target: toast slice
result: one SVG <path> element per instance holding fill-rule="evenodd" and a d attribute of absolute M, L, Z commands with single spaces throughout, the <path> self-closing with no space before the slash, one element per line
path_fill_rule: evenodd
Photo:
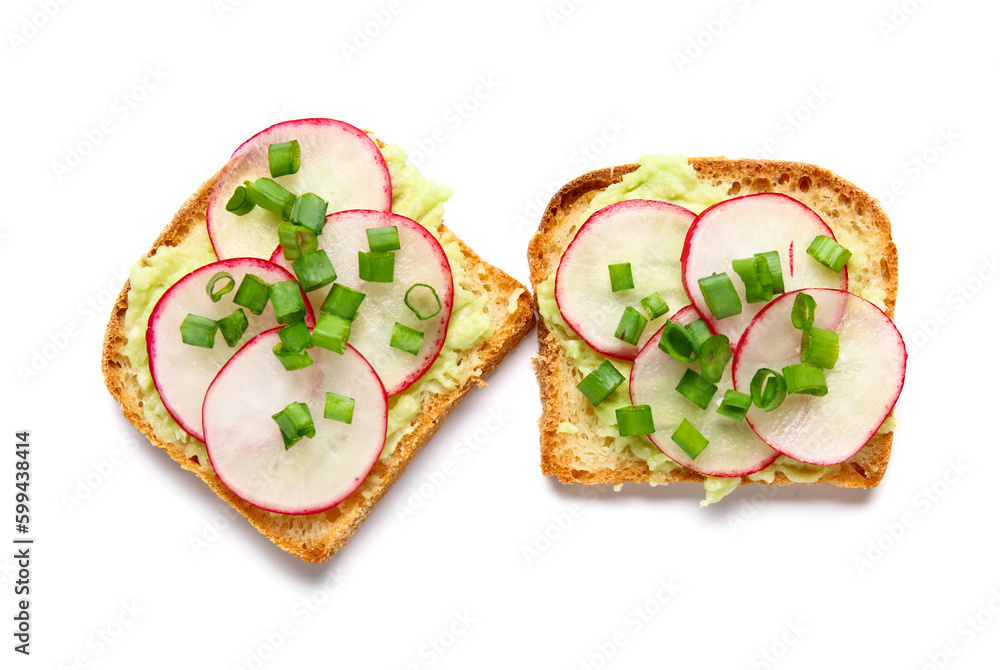
<path fill-rule="evenodd" d="M 409 425 L 390 432 L 384 452 L 360 487 L 339 505 L 319 514 L 289 515 L 264 511 L 240 499 L 219 480 L 211 466 L 203 444 L 188 435 L 178 439 L 152 425 L 145 414 L 140 376 L 149 372 L 137 368 L 125 353 L 128 336 L 126 316 L 129 307 L 130 281 L 125 284 L 112 311 L 104 339 L 102 368 L 106 386 L 120 405 L 125 417 L 183 468 L 197 475 L 217 494 L 280 548 L 313 563 L 327 560 L 343 546 L 457 403 L 489 373 L 529 333 L 535 322 L 531 298 L 524 286 L 502 271 L 487 263 L 442 225 L 440 236 L 456 241 L 464 260 L 466 286 L 483 304 L 491 333 L 476 345 L 457 352 L 458 377 L 452 385 L 429 381 L 421 387 L 416 417 Z M 211 189 L 219 174 L 214 175 L 186 201 L 143 258 L 138 261 L 137 268 L 146 266 L 159 250 L 196 243 L 196 237 L 205 240 L 205 213 Z"/>
<path fill-rule="evenodd" d="M 721 188 L 727 197 L 763 192 L 777 192 L 796 198 L 817 212 L 832 229 L 838 240 L 864 261 L 849 265 L 849 284 L 852 292 L 863 292 L 892 318 L 897 294 L 897 252 L 891 237 L 890 222 L 876 200 L 858 187 L 827 170 L 808 164 L 769 160 L 728 159 L 719 157 L 687 159 L 699 184 Z M 615 448 L 615 439 L 602 430 L 594 409 L 576 388 L 583 375 L 566 352 L 563 329 L 549 320 L 544 314 L 538 325 L 539 353 L 535 363 L 542 404 L 540 435 L 542 472 L 564 483 L 582 484 L 640 482 L 663 484 L 675 481 L 704 481 L 709 478 L 676 465 L 655 472 L 629 448 Z M 539 286 L 555 273 L 564 250 L 593 209 L 591 202 L 608 188 L 639 168 L 640 164 L 627 164 L 589 172 L 564 185 L 552 198 L 531 241 L 528 256 L 531 279 L 538 303 Z M 773 466 L 741 478 L 739 483 L 791 484 L 821 482 L 849 488 L 872 488 L 880 482 L 885 472 L 891 451 L 892 433 L 883 431 L 893 423 L 891 419 L 854 457 L 836 466 L 804 466 L 782 456 Z M 711 484 L 731 491 L 732 482 L 706 482 L 706 492 Z"/>

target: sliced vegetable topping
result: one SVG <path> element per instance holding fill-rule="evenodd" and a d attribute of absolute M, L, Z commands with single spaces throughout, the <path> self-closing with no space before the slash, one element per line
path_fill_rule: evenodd
<path fill-rule="evenodd" d="M 230 212 L 238 216 L 243 216 L 253 210 L 256 205 L 249 196 L 247 189 L 243 186 L 237 186 L 232 195 L 226 204 L 225 209 Z"/>
<path fill-rule="evenodd" d="M 692 362 L 697 359 L 697 346 L 688 327 L 671 319 L 666 324 L 658 341 L 658 348 L 677 360 L 683 362 Z"/>
<path fill-rule="evenodd" d="M 210 349 L 214 347 L 215 336 L 219 326 L 215 320 L 205 317 L 189 313 L 183 320 L 180 326 L 180 330 L 182 341 L 186 344 Z"/>
<path fill-rule="evenodd" d="M 287 450 L 305 436 L 311 438 L 315 436 L 315 427 L 308 406 L 301 402 L 293 402 L 277 413 L 272 415 L 272 419 L 277 423 L 281 433 L 285 449 Z"/>
<path fill-rule="evenodd" d="M 221 270 L 211 277 L 206 287 L 206 292 L 213 302 L 217 302 L 226 294 L 232 291 L 235 287 L 235 281 L 230 273 Z M 216 284 L 223 279 L 229 280 L 224 286 L 217 290 L 215 288 Z"/>
<path fill-rule="evenodd" d="M 397 322 L 394 325 L 390 341 L 390 346 L 413 355 L 418 355 L 422 341 L 424 337 L 424 333 Z"/>
<path fill-rule="evenodd" d="M 647 323 L 647 319 L 631 306 L 627 306 L 620 320 L 617 328 L 615 332 L 615 337 L 629 344 L 636 345 Z"/>
<path fill-rule="evenodd" d="M 687 369 L 684 373 L 677 385 L 675 390 L 702 409 L 707 409 L 709 403 L 719 388 L 707 379 L 691 369 Z"/>
<path fill-rule="evenodd" d="M 333 314 L 349 321 L 353 321 L 357 317 L 359 308 L 366 296 L 361 292 L 340 284 L 334 284 L 320 308 L 322 312 Z"/>
<path fill-rule="evenodd" d="M 281 324 L 288 324 L 305 319 L 306 309 L 300 286 L 295 280 L 276 282 L 270 286 L 269 296 L 277 322 Z"/>
<path fill-rule="evenodd" d="M 391 283 L 394 277 L 394 270 L 395 254 L 392 252 L 364 252 L 358 251 L 359 276 L 361 280 L 370 282 Z"/>
<path fill-rule="evenodd" d="M 253 314 L 258 315 L 262 314 L 268 302 L 270 293 L 270 284 L 254 274 L 247 273 L 244 277 L 233 299 L 235 304 L 245 307 L 250 310 Z"/>
<path fill-rule="evenodd" d="M 728 338 L 722 334 L 709 337 L 698 348 L 698 355 L 702 375 L 709 381 L 715 383 L 719 382 L 723 376 L 723 372 L 732 357 L 732 350 Z"/>
<path fill-rule="evenodd" d="M 745 297 L 747 303 L 764 302 L 770 301 L 773 296 L 773 281 L 771 277 L 770 265 L 766 257 L 757 255 L 751 258 L 732 260 L 732 269 L 739 275 L 745 286 Z"/>
<path fill-rule="evenodd" d="M 619 434 L 623 437 L 638 435 L 646 435 L 655 432 L 655 426 L 653 421 L 651 409 L 649 405 L 633 405 L 616 409 L 616 418 L 619 428 Z"/>
<path fill-rule="evenodd" d="M 690 458 L 695 459 L 702 453 L 707 446 L 709 442 L 698 430 L 698 429 L 685 418 L 671 436 L 672 441 L 676 443 Z"/>
<path fill-rule="evenodd" d="M 229 347 L 234 347 L 242 337 L 249 325 L 248 319 L 243 309 L 237 308 L 233 313 L 217 321 L 219 329 Z"/>
<path fill-rule="evenodd" d="M 307 324 L 303 321 L 298 321 L 277 330 L 283 348 L 285 352 L 294 353 L 298 353 L 311 346 L 311 335 Z"/>
<path fill-rule="evenodd" d="M 272 177 L 278 177 L 293 174 L 299 171 L 300 163 L 300 147 L 297 139 L 284 142 L 271 144 L 268 147 L 268 160 L 269 170 Z"/>
<path fill-rule="evenodd" d="M 304 193 L 296 198 L 291 211 L 290 222 L 295 225 L 305 227 L 317 236 L 321 234 L 326 220 L 326 214 L 329 203 L 313 193 Z"/>
<path fill-rule="evenodd" d="M 411 285 L 404 297 L 404 303 L 414 314 L 421 321 L 426 320 L 438 315 L 442 308 L 442 304 L 435 289 L 429 285 L 421 283 Z"/>
<path fill-rule="evenodd" d="M 311 341 L 313 345 L 341 354 L 345 352 L 351 329 L 351 321 L 333 314 L 323 313 L 318 317 L 311 336 Z"/>
<path fill-rule="evenodd" d="M 791 318 L 793 326 L 798 329 L 807 330 L 812 326 L 815 318 L 816 300 L 810 295 L 804 292 L 800 292 L 795 295 L 792 307 Z"/>
<path fill-rule="evenodd" d="M 401 249 L 397 226 L 385 226 L 387 227 L 371 228 L 367 229 L 366 233 L 369 244 L 369 248 L 371 252 L 387 252 L 399 250 Z"/>
<path fill-rule="evenodd" d="M 807 249 L 807 253 L 824 266 L 836 272 L 842 271 L 849 258 L 853 255 L 851 252 L 839 244 L 831 237 L 824 235 L 817 235 Z"/>
<path fill-rule="evenodd" d="M 743 420 L 752 403 L 752 399 L 750 395 L 730 389 L 726 389 L 722 402 L 717 409 L 717 413 L 732 419 L 739 421 Z"/>
<path fill-rule="evenodd" d="M 768 251 L 768 252 L 755 253 L 755 257 L 762 257 L 767 261 L 772 287 L 772 293 L 775 295 L 781 294 L 785 291 L 782 271 L 780 257 L 777 251 Z"/>
<path fill-rule="evenodd" d="M 253 203 L 262 208 L 279 216 L 282 221 L 289 221 L 296 196 L 272 179 L 265 177 L 260 177 L 253 182 L 245 181 L 243 185 Z"/>
<path fill-rule="evenodd" d="M 768 368 L 762 368 L 753 376 L 750 387 L 752 402 L 757 407 L 767 412 L 776 409 L 784 400 L 786 396 L 786 382 L 780 374 Z"/>
<path fill-rule="evenodd" d="M 273 346 L 272 350 L 274 354 L 286 370 L 291 371 L 302 369 L 311 366 L 314 362 L 308 352 L 304 351 L 295 352 L 287 350 L 281 342 Z"/>
<path fill-rule="evenodd" d="M 353 416 L 355 405 L 355 399 L 333 393 L 327 392 L 326 395 L 324 411 L 324 418 L 330 419 L 347 424 L 351 424 L 353 420 Z"/>
<path fill-rule="evenodd" d="M 631 263 L 627 262 L 626 263 L 610 264 L 608 267 L 612 292 L 616 292 L 634 288 L 634 283 L 631 268 Z"/>
<path fill-rule="evenodd" d="M 318 248 L 317 235 L 307 227 L 288 223 L 280 223 L 278 227 L 278 233 L 283 256 L 286 260 L 293 261 L 304 255 L 314 251 Z"/>
<path fill-rule="evenodd" d="M 625 379 L 613 364 L 607 359 L 589 373 L 583 379 L 577 386 L 580 391 L 590 402 L 594 407 L 599 404 L 622 383 Z"/>
<path fill-rule="evenodd" d="M 669 309 L 668 305 L 661 297 L 657 291 L 640 300 L 640 304 L 649 316 L 651 320 L 659 317 L 668 313 Z"/>
<path fill-rule="evenodd" d="M 716 319 L 721 319 L 741 313 L 742 309 L 742 304 L 730 278 L 726 273 L 715 273 L 710 276 L 699 279 L 698 284 L 702 295 L 710 311 Z"/>
<path fill-rule="evenodd" d="M 292 268 L 302 287 L 302 291 L 309 292 L 333 283 L 337 275 L 326 250 L 319 249 L 310 253 L 304 254 L 292 262 Z"/>
<path fill-rule="evenodd" d="M 822 369 L 813 365 L 799 363 L 784 367 L 782 371 L 788 394 L 804 394 L 822 397 L 827 394 L 828 389 Z"/>
<path fill-rule="evenodd" d="M 839 337 L 836 332 L 814 326 L 802 331 L 801 350 L 801 362 L 827 369 L 833 369 L 839 357 Z"/>

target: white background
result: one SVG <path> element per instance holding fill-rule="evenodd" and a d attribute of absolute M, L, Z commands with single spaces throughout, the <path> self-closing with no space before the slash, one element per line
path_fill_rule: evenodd
<path fill-rule="evenodd" d="M 0 483 L 0 631 L 4 668 L 317 667 L 456 668 L 749 667 L 985 668 L 1000 655 L 996 405 L 997 218 L 995 209 L 998 47 L 996 3 L 883 0 L 815 4 L 784 0 L 697 3 L 419 0 L 343 3 L 204 0 L 177 2 L 7 0 L 0 11 L 2 107 L 0 255 L 4 289 L 3 474 Z M 587 170 L 635 160 L 642 153 L 775 157 L 826 166 L 883 199 L 901 256 L 897 322 L 910 348 L 890 471 L 870 493 L 800 485 L 780 490 L 748 486 L 704 510 L 698 485 L 568 488 L 539 474 L 534 334 L 449 418 L 345 548 L 326 564 L 309 565 L 277 549 L 129 425 L 102 385 L 99 366 L 103 328 L 125 274 L 181 204 L 244 139 L 276 120 L 329 115 L 369 129 L 409 150 L 427 176 L 454 189 L 445 222 L 488 260 L 527 283 L 526 245 L 547 199 L 563 182 Z M 13 653 L 14 431 L 32 433 L 32 657 Z"/>

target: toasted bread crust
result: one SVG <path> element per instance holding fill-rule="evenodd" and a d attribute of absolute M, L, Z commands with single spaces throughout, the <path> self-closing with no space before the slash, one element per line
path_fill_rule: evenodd
<path fill-rule="evenodd" d="M 337 507 L 317 514 L 294 516 L 265 511 L 242 500 L 225 487 L 209 464 L 188 457 L 183 447 L 159 438 L 144 416 L 141 393 L 134 369 L 124 353 L 126 338 L 124 323 L 128 303 L 129 281 L 119 294 L 106 330 L 102 352 L 102 370 L 106 386 L 119 403 L 124 416 L 155 445 L 167 452 L 181 467 L 198 475 L 219 496 L 246 518 L 262 533 L 281 548 L 310 562 L 326 561 L 343 546 L 425 443 L 431 438 L 447 415 L 472 388 L 483 383 L 481 378 L 491 372 L 500 362 L 531 330 L 535 321 L 532 299 L 524 286 L 502 271 L 486 262 L 447 229 L 442 233 L 455 238 L 465 256 L 467 275 L 475 284 L 477 294 L 488 294 L 487 307 L 494 332 L 480 346 L 459 354 L 459 364 L 474 366 L 480 374 L 470 376 L 461 386 L 447 393 L 424 393 L 417 416 L 421 418 L 400 441 L 389 458 L 376 462 L 365 484 Z M 169 224 L 160 234 L 140 264 L 153 255 L 158 248 L 178 245 L 204 217 L 210 191 L 217 178 L 217 174 L 208 180 L 185 202 Z M 509 312 L 509 298 L 519 290 L 516 310 Z"/>
<path fill-rule="evenodd" d="M 898 260 L 888 218 L 875 199 L 858 187 L 826 169 L 793 161 L 714 158 L 689 158 L 700 180 L 714 186 L 729 186 L 729 196 L 775 191 L 797 198 L 819 213 L 839 238 L 843 234 L 864 234 L 870 266 L 859 275 L 850 275 L 851 286 L 876 286 L 884 291 L 887 315 L 893 317 L 898 285 Z M 649 482 L 652 476 L 645 462 L 628 452 L 619 453 L 595 432 L 596 414 L 575 387 L 580 377 L 555 336 L 541 319 L 538 324 L 539 353 L 535 363 L 543 414 L 539 422 L 542 472 L 564 483 L 589 484 L 602 483 Z M 553 196 L 530 243 L 528 253 L 531 282 L 537 294 L 538 285 L 555 272 L 564 249 L 571 240 L 582 213 L 597 194 L 640 166 L 634 163 L 591 171 L 567 183 Z M 870 488 L 876 486 L 885 474 L 891 450 L 892 432 L 873 436 L 857 454 L 820 478 L 818 482 L 849 488 Z M 683 468 L 657 475 L 656 482 L 703 481 L 703 476 Z M 740 483 L 771 483 L 784 486 L 793 483 L 779 471 L 772 482 L 758 482 L 744 476 Z M 560 422 L 572 422 L 580 432 L 573 434 L 558 432 Z"/>

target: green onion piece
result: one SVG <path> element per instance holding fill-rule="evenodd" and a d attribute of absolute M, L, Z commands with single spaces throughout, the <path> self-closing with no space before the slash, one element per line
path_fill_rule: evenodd
<path fill-rule="evenodd" d="M 658 344 L 660 349 L 677 360 L 684 362 L 692 362 L 697 359 L 696 346 L 691 334 L 687 327 L 675 321 L 667 321 Z"/>
<path fill-rule="evenodd" d="M 304 291 L 309 292 L 333 283 L 337 276 L 334 268 L 326 251 L 321 249 L 302 255 L 291 263 L 293 271 L 299 280 Z"/>
<path fill-rule="evenodd" d="M 248 328 L 248 319 L 243 309 L 237 308 L 233 313 L 217 321 L 219 329 L 229 347 L 234 347 L 242 337 Z"/>
<path fill-rule="evenodd" d="M 348 424 L 352 423 L 355 404 L 355 400 L 349 397 L 327 392 L 324 410 L 324 418 L 330 419 Z"/>
<path fill-rule="evenodd" d="M 359 263 L 359 277 L 364 281 L 388 283 L 393 281 L 394 271 L 394 261 L 395 255 L 391 252 L 364 252 L 358 251 Z"/>
<path fill-rule="evenodd" d="M 313 345 L 341 354 L 344 353 L 350 335 L 351 321 L 332 314 L 325 313 L 320 315 L 312 332 L 311 341 Z"/>
<path fill-rule="evenodd" d="M 832 370 L 839 357 L 839 337 L 836 332 L 813 326 L 803 331 L 801 345 L 801 362 Z"/>
<path fill-rule="evenodd" d="M 770 301 L 773 297 L 771 274 L 767 259 L 761 256 L 756 256 L 732 261 L 732 266 L 745 285 L 745 295 L 747 303 L 764 302 Z"/>
<path fill-rule="evenodd" d="M 702 376 L 711 382 L 718 383 L 722 378 L 725 367 L 732 358 L 732 351 L 728 337 L 722 333 L 709 338 L 699 347 L 698 352 Z"/>
<path fill-rule="evenodd" d="M 650 320 L 655 319 L 665 314 L 669 311 L 669 307 L 659 294 L 658 292 L 655 292 L 640 300 L 640 304 L 649 316 Z"/>
<path fill-rule="evenodd" d="M 690 400 L 702 409 L 706 409 L 710 401 L 717 391 L 718 387 L 703 376 L 690 369 L 686 369 L 681 379 L 675 388 L 679 393 Z"/>
<path fill-rule="evenodd" d="M 730 278 L 726 273 L 715 273 L 710 276 L 698 280 L 699 286 L 707 305 L 717 320 L 740 313 L 742 309 L 742 304 Z"/>
<path fill-rule="evenodd" d="M 777 408 L 784 401 L 786 394 L 786 382 L 780 374 L 768 368 L 760 368 L 751 381 L 751 396 L 753 404 L 764 411 L 771 411 Z"/>
<path fill-rule="evenodd" d="M 635 288 L 630 263 L 621 263 L 619 264 L 608 264 L 612 292 Z"/>
<path fill-rule="evenodd" d="M 816 396 L 825 396 L 828 391 L 824 373 L 822 369 L 813 365 L 805 364 L 794 364 L 783 368 L 782 373 L 786 382 L 787 393 L 805 394 Z"/>
<path fill-rule="evenodd" d="M 305 193 L 295 199 L 290 216 L 290 223 L 307 228 L 315 235 L 321 235 L 326 221 L 327 201 L 312 193 Z"/>
<path fill-rule="evenodd" d="M 578 390 L 595 406 L 599 404 L 624 381 L 624 377 L 610 361 L 606 359 L 589 373 L 583 379 L 577 386 Z"/>
<path fill-rule="evenodd" d="M 278 177 L 296 173 L 299 169 L 300 165 L 300 147 L 297 139 L 285 142 L 270 144 L 268 148 L 268 162 L 270 173 L 272 177 Z"/>
<path fill-rule="evenodd" d="M 257 205 L 280 216 L 283 221 L 289 221 L 295 197 L 290 191 L 271 179 L 262 176 L 253 182 L 245 181 L 244 186 L 250 199 Z"/>
<path fill-rule="evenodd" d="M 281 432 L 286 451 L 302 438 L 307 437 L 311 438 L 315 436 L 315 427 L 308 406 L 301 402 L 293 402 L 279 412 L 272 415 L 272 419 L 276 422 Z"/>
<path fill-rule="evenodd" d="M 404 303 L 416 316 L 420 320 L 427 320 L 437 315 L 442 310 L 442 304 L 434 288 L 426 284 L 418 283 L 410 287 L 407 291 L 404 297 Z M 436 304 L 432 309 L 431 304 L 432 298 Z M 416 295 L 411 298 L 411 292 L 416 291 Z"/>
<path fill-rule="evenodd" d="M 288 324 L 304 319 L 306 312 L 304 300 L 298 282 L 291 280 L 277 282 L 269 287 L 269 295 L 277 322 L 281 324 Z"/>
<path fill-rule="evenodd" d="M 717 413 L 727 417 L 738 421 L 743 420 L 752 402 L 751 396 L 747 394 L 730 389 L 726 389 L 721 405 L 717 408 Z"/>
<path fill-rule="evenodd" d="M 785 293 L 784 285 L 779 253 L 776 251 L 767 251 L 769 252 L 756 253 L 754 257 L 762 257 L 767 261 L 772 284 L 772 291 L 775 295 Z"/>
<path fill-rule="evenodd" d="M 304 321 L 297 321 L 279 329 L 278 333 L 283 351 L 289 353 L 299 353 L 311 346 L 311 335 L 308 327 Z"/>
<path fill-rule="evenodd" d="M 254 209 L 255 205 L 254 201 L 250 198 L 247 189 L 243 186 L 237 186 L 233 194 L 226 204 L 226 210 L 238 216 L 245 215 Z"/>
<path fill-rule="evenodd" d="M 633 405 L 615 409 L 617 422 L 619 427 L 619 434 L 623 437 L 638 435 L 647 435 L 655 432 L 655 426 L 653 421 L 651 409 L 649 405 Z"/>
<path fill-rule="evenodd" d="M 703 344 L 713 335 L 706 322 L 702 319 L 697 319 L 685 327 L 687 330 L 693 344 L 695 353 L 699 352 Z"/>
<path fill-rule="evenodd" d="M 183 343 L 190 345 L 206 348 L 213 348 L 216 333 L 218 329 L 218 325 L 216 321 L 205 317 L 189 313 L 183 320 L 180 326 L 180 331 Z"/>
<path fill-rule="evenodd" d="M 269 290 L 271 285 L 259 277 L 252 274 L 246 274 L 243 279 L 232 301 L 238 305 L 246 308 L 256 315 L 260 315 L 266 306 L 269 298 Z"/>
<path fill-rule="evenodd" d="M 805 330 L 811 328 L 815 317 L 816 301 L 812 296 L 803 292 L 799 292 L 794 299 L 791 315 L 792 323 L 795 328 Z"/>
<path fill-rule="evenodd" d="M 807 253 L 812 256 L 819 262 L 826 267 L 836 272 L 840 272 L 844 267 L 848 260 L 853 255 L 850 251 L 838 244 L 833 238 L 823 235 L 818 235 L 812 242 L 807 249 Z"/>
<path fill-rule="evenodd" d="M 615 333 L 615 337 L 631 345 L 636 345 L 647 323 L 647 319 L 631 306 L 627 306 L 619 323 Z"/>
<path fill-rule="evenodd" d="M 334 284 L 320 309 L 323 312 L 332 314 L 352 322 L 357 316 L 358 310 L 365 297 L 364 293 L 339 284 Z"/>
<path fill-rule="evenodd" d="M 425 333 L 396 322 L 394 326 L 390 341 L 390 346 L 413 355 L 418 355 Z"/>
<path fill-rule="evenodd" d="M 279 343 L 272 348 L 274 354 L 282 364 L 286 370 L 291 371 L 305 368 L 311 366 L 314 361 L 306 351 L 295 352 L 286 350 L 283 344 Z"/>
<path fill-rule="evenodd" d="M 283 256 L 286 260 L 293 261 L 305 254 L 311 253 L 317 250 L 318 246 L 317 236 L 309 228 L 289 223 L 281 223 L 278 227 L 278 234 Z"/>
<path fill-rule="evenodd" d="M 671 438 L 690 458 L 695 459 L 704 451 L 708 444 L 708 440 L 687 419 L 683 419 L 681 423 L 672 435 Z"/>
<path fill-rule="evenodd" d="M 371 252 L 387 252 L 401 249 L 397 226 L 385 226 L 387 227 L 367 228 L 366 233 Z"/>
<path fill-rule="evenodd" d="M 228 272 L 220 271 L 211 277 L 206 287 L 206 291 L 212 302 L 218 302 L 222 296 L 232 291 L 235 287 L 235 281 L 232 275 Z M 218 281 L 225 279 L 229 281 L 220 289 L 216 290 L 215 287 Z"/>

